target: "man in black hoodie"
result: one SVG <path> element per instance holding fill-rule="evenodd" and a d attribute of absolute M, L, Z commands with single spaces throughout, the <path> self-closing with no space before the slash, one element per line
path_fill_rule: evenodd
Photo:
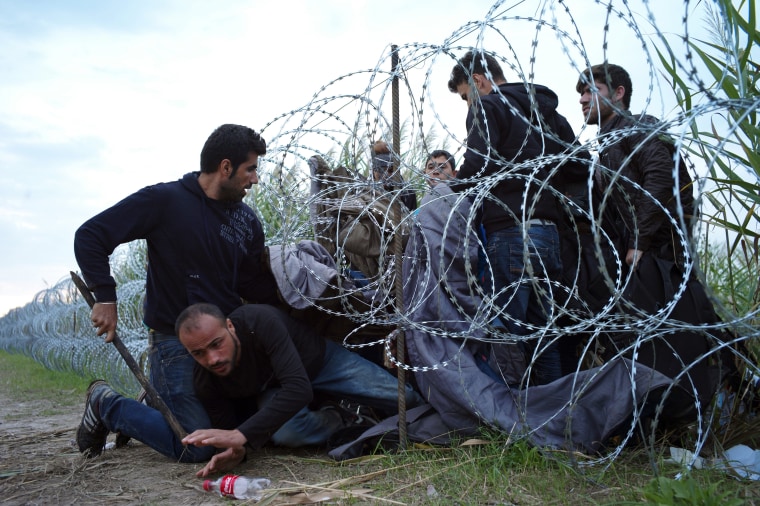
<path fill-rule="evenodd" d="M 487 293 L 492 289 L 494 308 L 512 336 L 520 336 L 522 350 L 533 365 L 536 383 L 545 384 L 561 377 L 559 350 L 543 330 L 558 317 L 552 306 L 556 288 L 550 282 L 560 280 L 562 269 L 557 223 L 560 218 L 557 202 L 558 193 L 548 183 L 558 163 L 550 157 L 565 152 L 576 140 L 568 121 L 556 112 L 558 101 L 556 94 L 544 86 L 521 83 L 508 84 L 500 66 L 494 57 L 482 51 L 470 51 L 460 58 L 452 71 L 448 86 L 450 91 L 459 95 L 469 106 L 467 118 L 467 146 L 456 182 L 451 185 L 454 191 L 470 191 L 480 209 L 482 228 L 485 234 L 488 269 L 492 283 L 486 282 Z M 579 175 L 586 171 L 581 160 L 588 157 L 588 153 L 576 153 L 572 161 Z M 503 362 L 515 366 L 514 355 Z M 539 163 L 532 163 L 541 157 L 546 157 Z"/>
<path fill-rule="evenodd" d="M 116 283 L 110 272 L 109 257 L 118 245 L 139 239 L 146 239 L 148 256 L 144 321 L 149 330 L 150 382 L 187 432 L 210 427 L 209 418 L 194 392 L 192 378 L 194 361 L 176 337 L 174 330 L 175 319 L 189 304 L 212 301 L 227 315 L 241 304 L 241 298 L 249 302 L 276 303 L 275 279 L 263 265 L 264 235 L 260 221 L 253 210 L 241 200 L 257 181 L 258 158 L 266 152 L 266 142 L 253 130 L 244 126 L 228 124 L 219 127 L 207 139 L 200 156 L 200 172 L 189 173 L 177 181 L 147 186 L 84 223 L 76 232 L 74 247 L 77 260 L 85 280 L 97 299 L 90 316 L 98 335 L 105 335 L 106 342 L 112 341 L 117 327 Z M 214 454 L 213 448 L 184 446 L 157 410 L 117 394 L 104 381 L 94 381 L 88 390 L 84 416 L 77 433 L 79 450 L 91 456 L 100 454 L 109 432 L 117 432 L 139 440 L 172 459 L 187 462 L 206 461 Z"/>

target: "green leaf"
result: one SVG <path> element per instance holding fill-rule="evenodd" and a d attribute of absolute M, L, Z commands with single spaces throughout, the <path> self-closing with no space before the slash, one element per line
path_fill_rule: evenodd
<path fill-rule="evenodd" d="M 672 79 L 672 85 L 677 94 L 678 103 L 687 110 L 692 109 L 692 99 L 689 87 L 685 81 L 681 78 L 676 66 L 676 60 L 672 50 L 665 40 L 662 41 L 666 46 L 668 54 L 670 57 L 670 63 L 665 55 L 656 47 L 656 51 L 661 62 L 665 68 L 668 77 Z"/>

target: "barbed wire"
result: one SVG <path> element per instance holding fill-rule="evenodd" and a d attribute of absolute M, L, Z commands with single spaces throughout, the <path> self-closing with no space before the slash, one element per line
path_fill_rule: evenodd
<path fill-rule="evenodd" d="M 531 437 L 569 413 L 584 409 L 584 395 L 620 356 L 636 361 L 651 343 L 662 343 L 678 365 L 674 379 L 696 398 L 695 455 L 703 448 L 719 414 L 701 403 L 697 383 L 690 373 L 726 351 L 744 372 L 759 373 L 746 344 L 759 336 L 757 306 L 737 315 L 717 297 L 711 298 L 722 319 L 690 325 L 672 316 L 695 278 L 708 285 L 688 229 L 692 224 L 679 205 L 675 216 L 652 194 L 618 170 L 586 162 L 585 152 L 599 153 L 631 137 L 654 139 L 665 133 L 675 140 L 672 179 L 678 181 L 680 158 L 706 144 L 715 156 L 701 162 L 709 175 L 730 147 L 737 124 L 757 111 L 760 99 L 721 97 L 708 88 L 694 62 L 688 26 L 692 3 L 684 1 L 683 25 L 684 59 L 675 59 L 684 79 L 706 94 L 699 103 L 654 125 L 644 124 L 572 144 L 562 141 L 534 120 L 540 113 L 534 96 L 529 116 L 508 101 L 511 113 L 542 134 L 564 145 L 563 154 L 545 154 L 523 162 L 501 160 L 493 149 L 481 156 L 504 167 L 495 175 L 477 174 L 468 189 L 455 195 L 428 187 L 423 168 L 429 151 L 450 145 L 460 158 L 466 149 L 461 135 L 465 109 L 461 110 L 461 124 L 449 124 L 434 88 L 442 88 L 456 59 L 469 50 L 489 50 L 529 88 L 535 84 L 541 37 L 548 30 L 559 42 L 560 52 L 574 73 L 573 82 L 592 65 L 570 2 L 542 2 L 532 16 L 513 12 L 519 3 L 496 2 L 484 19 L 464 24 L 440 44 L 410 43 L 397 46 L 400 74 L 390 72 L 390 52 L 384 52 L 375 67 L 346 74 L 320 87 L 306 105 L 270 120 L 260 132 L 268 141 L 268 151 L 261 164 L 262 181 L 251 202 L 262 218 L 269 245 L 295 245 L 304 240 L 317 241 L 334 259 L 337 276 L 323 280 L 315 270 L 302 267 L 326 289 L 317 296 L 304 293 L 288 272 L 283 289 L 297 293 L 300 308 L 313 308 L 325 318 L 342 318 L 352 322 L 351 330 L 335 338 L 354 350 L 382 347 L 389 363 L 412 373 L 423 383 L 433 372 L 454 371 L 464 404 L 484 422 L 504 431 L 513 430 L 484 417 L 476 391 L 471 391 L 463 356 L 473 353 L 473 343 L 494 345 L 529 344 L 528 362 L 512 395 L 522 421 L 528 421 L 536 384 L 533 374 L 540 356 L 572 335 L 578 344 L 568 384 L 568 396 L 555 413 L 514 436 Z M 579 265 L 590 257 L 578 254 L 564 279 L 550 279 L 529 263 L 522 277 L 507 287 L 497 287 L 482 273 L 490 268 L 484 239 L 478 235 L 479 211 L 485 203 L 495 203 L 494 188 L 508 183 L 524 187 L 520 223 L 528 223 L 538 201 L 526 190 L 533 185 L 552 196 L 573 232 L 576 249 L 589 248 L 608 294 L 594 305 L 582 297 Z M 67 277 L 0 320 L 0 349 L 30 356 L 51 369 L 107 378 L 119 391 L 135 396 L 139 386 L 114 349 L 96 339 L 89 321 L 89 309 Z M 685 253 L 680 275 L 666 301 L 652 309 L 638 307 L 626 298 L 634 283 L 634 271 L 627 269 L 601 217 L 607 212 L 635 213 L 635 203 L 627 192 L 618 209 L 611 194 L 622 187 L 652 201 L 671 224 L 673 240 Z M 148 344 L 142 318 L 146 250 L 140 242 L 120 248 L 111 260 L 117 282 L 120 338 L 144 367 Z M 628 1 L 592 4 L 604 15 L 604 50 L 616 19 L 637 41 L 648 73 L 644 109 L 649 109 L 656 94 L 658 66 L 649 45 L 666 39 L 648 2 L 642 3 L 655 37 L 647 40 Z M 389 139 L 392 122 L 386 111 L 394 75 L 405 88 L 404 136 L 400 146 L 391 145 L 403 176 L 388 190 L 387 181 L 373 181 L 370 165 L 370 147 L 377 139 Z M 607 174 L 610 189 L 594 210 L 580 206 L 549 182 L 570 162 L 587 163 L 586 184 L 590 188 L 599 169 Z M 452 342 L 449 353 L 430 361 L 398 363 L 393 350 L 399 330 L 418 338 Z M 546 323 L 535 324 L 515 321 L 496 300 L 515 298 L 519 287 L 526 287 L 553 302 L 542 310 Z M 642 368 L 632 361 L 630 393 L 633 415 L 618 443 L 587 463 L 608 464 L 634 436 L 641 408 L 633 379 Z M 694 124 L 730 111 L 737 119 L 719 140 L 695 135 Z M 707 351 L 684 362 L 668 339 L 684 331 L 705 339 Z M 721 197 L 690 160 L 698 207 L 707 193 L 713 202 Z M 510 42 L 509 34 L 528 26 L 534 31 L 527 54 Z M 417 210 L 395 211 L 405 189 L 424 197 Z M 398 261 L 404 264 L 403 297 L 394 288 Z M 394 252 L 395 242 L 403 237 L 407 247 L 402 258 Z M 756 214 L 749 213 L 744 229 L 757 230 Z M 758 188 L 757 173 L 745 166 L 750 186 Z M 520 323 L 526 332 L 517 335 L 505 329 Z M 433 231 L 426 220 L 431 213 L 438 213 Z M 633 163 L 637 155 L 635 148 L 623 163 Z M 664 402 L 659 402 L 654 418 L 661 416 Z M 621 342 L 618 350 L 599 348 Z M 680 199 L 679 186 L 674 185 L 673 198 Z M 580 246 L 581 233 L 592 239 Z M 286 269 L 284 260 L 271 268 Z M 503 379 L 510 372 L 496 368 Z"/>

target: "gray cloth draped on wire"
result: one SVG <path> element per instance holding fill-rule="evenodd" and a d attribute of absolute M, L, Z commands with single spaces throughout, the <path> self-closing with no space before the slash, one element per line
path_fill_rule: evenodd
<path fill-rule="evenodd" d="M 294 309 L 304 309 L 310 307 L 316 299 L 322 297 L 329 288 L 333 288 L 337 286 L 338 271 L 334 258 L 325 248 L 315 241 L 303 240 L 293 245 L 273 245 L 268 247 L 270 267 L 283 301 Z M 354 290 L 355 286 L 351 284 L 345 288 Z M 349 284 L 349 280 L 343 280 L 344 285 Z"/>
<path fill-rule="evenodd" d="M 412 322 L 406 330 L 409 363 L 416 369 L 415 376 L 420 392 L 437 413 L 429 418 L 431 427 L 425 427 L 424 418 L 415 420 L 408 433 L 410 440 L 423 440 L 442 427 L 452 432 L 471 433 L 474 426 L 483 424 L 518 435 L 527 435 L 532 443 L 544 447 L 571 448 L 592 452 L 600 450 L 606 441 L 630 421 L 635 407 L 642 404 L 651 390 L 671 386 L 671 380 L 656 371 L 624 359 L 617 359 L 601 366 L 564 377 L 550 384 L 517 390 L 482 372 L 476 363 L 477 353 L 488 353 L 488 346 L 478 339 L 487 338 L 489 314 L 484 302 L 474 289 L 477 281 L 473 275 L 477 261 L 477 239 L 467 219 L 470 212 L 469 202 L 453 193 L 444 183 L 439 185 L 422 200 L 405 253 L 404 270 L 406 317 Z M 363 438 L 394 429 L 392 419 L 364 434 Z M 330 452 L 333 457 L 339 458 L 361 439 Z"/>

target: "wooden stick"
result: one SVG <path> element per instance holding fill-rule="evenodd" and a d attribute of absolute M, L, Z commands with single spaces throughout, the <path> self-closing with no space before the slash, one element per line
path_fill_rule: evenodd
<path fill-rule="evenodd" d="M 180 441 L 187 435 L 173 414 L 150 382 L 134 358 L 118 336 L 115 333 L 112 343 L 117 349 L 129 368 L 143 388 L 149 400 L 150 405 L 160 412 Z M 82 279 L 75 272 L 71 271 L 71 277 L 74 283 L 88 304 L 91 309 L 96 303 L 90 290 Z"/>

